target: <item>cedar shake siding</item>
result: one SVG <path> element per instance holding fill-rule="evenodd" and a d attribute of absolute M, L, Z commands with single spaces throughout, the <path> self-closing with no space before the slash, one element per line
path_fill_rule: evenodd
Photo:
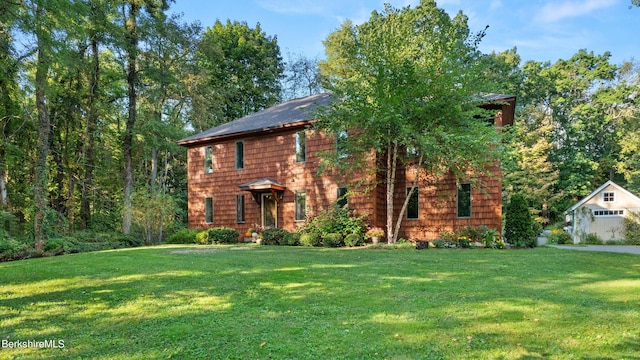
<path fill-rule="evenodd" d="M 357 214 L 368 214 L 369 224 L 382 227 L 386 225 L 386 208 L 384 176 L 372 173 L 383 155 L 370 152 L 371 174 L 337 174 L 329 172 L 318 175 L 321 151 L 336 151 L 336 139 L 308 128 L 314 121 L 314 108 L 325 105 L 334 100 L 330 94 L 319 94 L 286 102 L 179 141 L 188 150 L 188 219 L 190 228 L 232 227 L 243 234 L 255 224 L 276 226 L 291 231 L 304 222 L 303 218 L 337 204 L 339 188 L 347 188 L 350 194 L 347 205 Z M 442 231 L 450 231 L 470 225 L 477 226 L 484 225 L 500 230 L 502 214 L 500 166 L 492 168 L 493 176 L 481 178 L 484 188 L 471 190 L 470 216 L 458 216 L 457 195 L 460 191 L 452 175 L 439 178 L 430 177 L 418 183 L 417 211 L 412 213 L 418 219 L 404 219 L 400 236 L 412 240 L 437 238 Z M 493 124 L 499 127 L 513 123 L 514 97 L 489 94 L 483 107 L 497 111 Z M 407 189 L 411 184 L 412 176 L 409 170 L 400 169 L 396 185 L 396 197 L 394 213 L 399 214 Z"/>

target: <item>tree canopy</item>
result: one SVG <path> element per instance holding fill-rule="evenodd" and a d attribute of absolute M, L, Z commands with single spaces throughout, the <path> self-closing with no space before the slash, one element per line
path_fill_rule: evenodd
<path fill-rule="evenodd" d="M 389 242 L 395 242 L 403 212 L 393 215 L 394 186 L 397 169 L 408 147 L 419 154 L 418 168 L 431 175 L 439 176 L 452 172 L 458 179 L 487 173 L 487 168 L 499 160 L 499 136 L 497 131 L 479 119 L 487 116 L 479 106 L 482 94 L 493 89 L 483 71 L 484 55 L 476 49 L 484 33 L 472 33 L 468 28 L 466 15 L 459 13 L 452 18 L 433 1 L 423 0 L 416 8 L 406 7 L 399 9 L 386 5 L 383 12 L 374 11 L 367 22 L 356 26 L 348 20 L 325 40 L 327 59 L 319 64 L 325 81 L 324 86 L 340 99 L 320 115 L 319 127 L 330 132 L 355 131 L 357 136 L 348 136 L 344 147 L 355 162 L 373 149 L 387 155 L 386 164 L 381 170 L 385 173 L 387 192 L 387 234 Z M 346 167 L 346 162 L 336 156 L 333 165 Z M 398 219 L 394 228 L 393 219 Z"/>

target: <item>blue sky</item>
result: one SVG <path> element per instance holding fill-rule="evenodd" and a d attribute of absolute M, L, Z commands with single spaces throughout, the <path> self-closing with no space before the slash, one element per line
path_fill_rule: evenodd
<path fill-rule="evenodd" d="M 599 55 L 607 51 L 612 53 L 611 62 L 618 64 L 633 58 L 640 60 L 640 8 L 629 9 L 632 0 L 441 0 L 436 3 L 453 17 L 461 9 L 469 18 L 469 24 L 472 31 L 478 31 L 489 25 L 486 36 L 481 43 L 481 50 L 486 53 L 493 51 L 498 52 L 515 47 L 523 62 L 529 60 L 554 62 L 560 59 L 568 59 L 582 47 Z M 258 21 L 267 35 L 276 36 L 285 60 L 288 53 L 296 54 L 301 53 L 308 57 L 324 58 L 323 40 L 344 21 L 348 19 L 357 24 L 367 21 L 372 10 L 382 10 L 385 2 L 397 7 L 419 4 L 419 0 L 195 0 L 175 0 L 170 11 L 183 13 L 183 20 L 188 22 L 199 21 L 205 28 L 213 25 L 216 19 L 245 21 L 253 28 Z"/>

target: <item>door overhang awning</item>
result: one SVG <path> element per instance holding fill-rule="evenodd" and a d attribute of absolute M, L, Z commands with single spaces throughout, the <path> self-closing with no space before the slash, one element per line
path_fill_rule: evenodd
<path fill-rule="evenodd" d="M 253 196 L 257 203 L 261 203 L 260 197 L 260 193 L 271 192 L 274 198 L 279 204 L 283 197 L 283 193 L 286 189 L 285 186 L 270 178 L 266 177 L 254 181 L 239 185 L 239 188 L 244 191 L 248 191 L 252 193 L 252 197 Z"/>

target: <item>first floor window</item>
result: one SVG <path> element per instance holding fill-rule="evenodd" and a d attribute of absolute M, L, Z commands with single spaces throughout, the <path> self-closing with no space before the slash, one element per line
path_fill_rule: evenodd
<path fill-rule="evenodd" d="M 471 218 L 471 184 L 467 183 L 459 184 L 457 191 L 457 218 Z"/>
<path fill-rule="evenodd" d="M 214 208 L 213 201 L 213 197 L 206 197 L 205 200 L 205 222 L 208 223 L 213 223 L 214 219 L 213 214 Z"/>
<path fill-rule="evenodd" d="M 412 187 L 407 187 L 407 196 L 409 196 L 409 200 L 407 205 L 406 214 L 407 219 L 419 219 L 419 188 L 416 188 L 411 192 Z M 410 191 L 412 194 L 409 195 Z"/>
<path fill-rule="evenodd" d="M 295 206 L 295 220 L 298 221 L 302 221 L 306 219 L 306 194 L 304 191 L 300 191 L 295 193 L 295 200 L 294 198 Z"/>
<path fill-rule="evenodd" d="M 241 194 L 242 195 L 236 195 L 236 223 L 244 223 L 245 221 L 245 195 Z"/>
<path fill-rule="evenodd" d="M 337 205 L 339 208 L 343 208 L 347 206 L 348 204 L 348 200 L 347 196 L 348 190 L 346 187 L 341 187 L 337 189 Z"/>

